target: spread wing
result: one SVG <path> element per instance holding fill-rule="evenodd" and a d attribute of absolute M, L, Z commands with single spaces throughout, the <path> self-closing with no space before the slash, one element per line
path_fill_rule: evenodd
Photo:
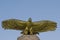
<path fill-rule="evenodd" d="M 37 32 L 41 32 L 52 31 L 56 29 L 57 23 L 52 21 L 46 20 L 41 21 L 33 22 L 33 28 L 32 26 L 33 30 L 34 33 L 34 31 Z"/>
<path fill-rule="evenodd" d="M 8 19 L 10 20 L 6 20 L 2 21 L 2 27 L 5 29 L 10 29 L 19 30 L 23 30 L 26 26 L 26 21 L 19 20 L 15 19 Z"/>

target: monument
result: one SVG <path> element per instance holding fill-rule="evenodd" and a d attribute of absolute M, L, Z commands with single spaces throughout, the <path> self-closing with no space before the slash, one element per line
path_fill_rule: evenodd
<path fill-rule="evenodd" d="M 2 28 L 7 29 L 17 30 L 21 30 L 22 32 L 20 33 L 24 35 L 21 35 L 21 36 L 16 39 L 18 40 L 40 40 L 39 37 L 35 34 L 38 34 L 42 32 L 52 31 L 56 30 L 57 27 L 57 23 L 53 21 L 48 20 L 44 20 L 32 22 L 32 19 L 30 18 L 29 17 L 28 21 L 26 21 L 15 19 L 10 19 L 2 21 Z"/>

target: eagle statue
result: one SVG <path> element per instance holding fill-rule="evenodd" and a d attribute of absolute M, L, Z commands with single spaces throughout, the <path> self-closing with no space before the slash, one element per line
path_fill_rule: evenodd
<path fill-rule="evenodd" d="M 7 29 L 19 30 L 23 31 L 21 33 L 25 35 L 30 35 L 39 34 L 39 32 L 43 32 L 52 31 L 56 30 L 57 26 L 57 23 L 49 20 L 44 20 L 32 22 L 32 19 L 30 18 L 29 17 L 28 21 L 26 21 L 15 19 L 11 19 L 2 21 L 2 28 Z"/>

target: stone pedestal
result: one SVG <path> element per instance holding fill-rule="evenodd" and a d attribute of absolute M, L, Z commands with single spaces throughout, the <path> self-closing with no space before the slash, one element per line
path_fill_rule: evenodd
<path fill-rule="evenodd" d="M 19 37 L 18 36 L 17 40 L 40 40 L 38 36 L 36 35 L 23 35 Z"/>

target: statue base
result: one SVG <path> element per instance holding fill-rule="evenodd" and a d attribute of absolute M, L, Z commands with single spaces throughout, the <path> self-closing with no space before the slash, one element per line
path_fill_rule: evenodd
<path fill-rule="evenodd" d="M 19 37 L 18 36 L 17 40 L 40 40 L 38 36 L 36 35 L 23 35 Z"/>

